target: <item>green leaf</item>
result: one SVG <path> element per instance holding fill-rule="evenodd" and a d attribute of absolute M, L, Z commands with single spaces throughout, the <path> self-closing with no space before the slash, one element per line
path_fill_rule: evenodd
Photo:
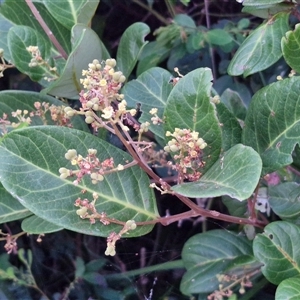
<path fill-rule="evenodd" d="M 189 197 L 216 197 L 224 195 L 227 195 L 240 201 L 247 199 L 251 196 L 260 178 L 262 164 L 259 155 L 250 147 L 245 146 L 241 144 L 237 144 L 229 150 L 203 175 L 199 181 L 191 182 L 173 186 L 172 190 L 182 195 Z"/>
<path fill-rule="evenodd" d="M 156 66 L 161 62 L 167 58 L 170 52 L 170 48 L 166 46 L 163 44 L 161 44 L 156 41 L 149 43 L 145 45 L 139 58 L 139 61 L 137 67 L 137 76 L 139 76 L 144 72 L 151 68 Z"/>
<path fill-rule="evenodd" d="M 49 40 L 49 38 L 37 20 L 33 16 L 31 11 L 25 1 L 26 0 L 17 0 L 19 1 L 11 0 L 6 0 L 0 7 L 0 14 L 2 15 L 12 23 L 18 25 L 28 26 L 37 31 L 43 36 L 45 40 Z M 49 28 L 51 32 L 55 37 L 64 50 L 68 53 L 71 51 L 70 36 L 70 31 L 64 27 L 60 25 L 48 11 L 42 3 L 38 2 L 34 2 L 34 4 L 39 13 L 40 17 L 42 18 Z M 56 55 L 59 54 L 58 50 L 55 48 Z M 21 11 L 23 13 L 17 13 Z"/>
<path fill-rule="evenodd" d="M 222 29 L 211 29 L 213 30 L 209 30 L 206 34 L 206 39 L 208 43 L 218 46 L 222 46 L 230 43 L 233 39 L 233 37 L 226 31 Z"/>
<path fill-rule="evenodd" d="M 153 108 L 157 108 L 158 112 L 157 114 L 159 118 L 163 119 L 163 114 L 166 104 L 167 99 L 172 89 L 172 86 L 169 82 L 172 76 L 169 72 L 161 68 L 156 67 L 149 70 L 145 72 L 136 79 L 131 81 L 125 85 L 122 91 L 129 106 L 134 108 L 139 102 L 141 105 L 142 115 L 139 119 L 140 122 L 150 122 L 152 115 L 148 112 Z M 153 125 L 152 122 L 149 128 L 156 136 L 160 142 L 165 140 L 163 124 Z"/>
<path fill-rule="evenodd" d="M 275 186 L 269 186 L 268 189 L 269 203 L 273 211 L 282 219 L 294 219 L 299 218 L 300 214 L 300 204 L 299 200 L 300 192 L 300 187 L 297 183 L 293 182 L 285 182 Z"/>
<path fill-rule="evenodd" d="M 282 55 L 281 48 L 281 39 L 289 28 L 288 22 L 289 14 L 285 13 L 279 13 L 271 19 L 254 30 L 239 48 L 232 60 L 228 68 L 229 75 L 234 76 L 242 75 L 245 77 L 265 69 L 277 62 Z"/>
<path fill-rule="evenodd" d="M 11 113 L 16 111 L 19 109 L 23 111 L 26 110 L 30 113 L 34 112 L 34 116 L 30 118 L 31 120 L 30 126 L 37 125 L 58 125 L 58 123 L 52 120 L 52 118 L 49 109 L 46 113 L 43 119 L 35 114 L 37 110 L 35 106 L 35 102 L 49 104 L 49 107 L 52 105 L 59 107 L 66 106 L 63 102 L 55 98 L 35 92 L 23 91 L 18 91 L 9 90 L 5 91 L 0 91 L 0 115 L 7 114 L 7 121 L 18 123 L 18 119 L 11 116 Z M 90 133 L 88 126 L 80 116 L 73 116 L 70 121 L 73 128 L 79 129 Z M 10 131 L 14 129 L 11 125 L 6 125 L 6 130 Z M 0 128 L 0 132 L 4 133 L 3 132 L 4 128 Z"/>
<path fill-rule="evenodd" d="M 49 233 L 56 232 L 63 229 L 64 228 L 53 223 L 51 223 L 35 215 L 33 215 L 23 220 L 21 226 L 23 231 L 24 231 L 30 234 L 44 234 Z"/>
<path fill-rule="evenodd" d="M 233 114 L 235 117 L 241 120 L 244 120 L 246 116 L 247 112 L 247 109 L 245 104 L 241 98 L 238 92 L 232 90 L 228 88 L 223 92 L 221 96 L 221 100 L 226 106 Z"/>
<path fill-rule="evenodd" d="M 9 21 L 7 20 L 0 14 L 0 37 L 1 35 L 0 44 L 0 49 L 1 47 L 4 51 L 4 56 L 3 56 L 6 61 L 9 62 L 11 61 L 11 56 L 10 51 L 8 46 L 7 37 L 9 29 L 14 25 Z"/>
<path fill-rule="evenodd" d="M 283 2 L 286 0 L 244 0 L 243 3 L 244 6 L 254 6 L 265 5 L 269 5 Z"/>
<path fill-rule="evenodd" d="M 238 121 L 235 117 L 223 103 L 220 103 L 216 105 L 216 107 L 217 115 L 221 125 L 222 137 L 222 150 L 225 151 L 229 150 L 231 148 L 235 145 L 241 142 L 242 129 Z"/>
<path fill-rule="evenodd" d="M 245 6 L 242 10 L 243 13 L 247 13 L 265 19 L 269 19 L 271 15 L 272 16 L 278 13 L 282 12 L 291 13 L 294 8 L 294 4 L 292 3 L 288 3 L 284 2 L 286 3 L 281 3 L 265 5 L 251 6 Z"/>
<path fill-rule="evenodd" d="M 147 24 L 141 23 L 135 23 L 126 29 L 121 38 L 118 49 L 117 54 L 117 66 L 119 70 L 123 73 L 126 78 L 128 78 L 137 62 L 140 55 L 144 47 L 148 43 L 145 40 L 145 36 L 149 34 L 150 30 Z"/>
<path fill-rule="evenodd" d="M 26 50 L 27 47 L 32 46 L 38 46 L 40 52 L 43 59 L 48 60 L 50 56 L 50 45 L 49 41 L 45 40 L 41 34 L 35 30 L 29 27 L 25 26 L 13 26 L 9 31 L 7 36 L 8 40 L 8 44 L 9 50 L 11 54 L 12 59 L 12 63 L 17 67 L 19 71 L 27 75 L 34 81 L 38 81 L 44 77 L 48 72 L 51 77 L 51 75 L 46 67 L 39 66 L 33 67 L 29 67 L 29 64 L 32 58 L 31 54 Z"/>
<path fill-rule="evenodd" d="M 32 212 L 30 211 L 22 205 L 20 203 L 18 200 L 11 196 L 3 186 L 0 182 L 0 224 L 24 218 L 32 214 Z"/>
<path fill-rule="evenodd" d="M 98 222 L 90 224 L 89 220 L 82 220 L 76 213 L 75 201 L 78 197 L 93 200 L 92 194 L 96 192 L 99 196 L 95 206 L 98 212 L 104 212 L 111 218 L 123 221 L 133 219 L 138 222 L 152 220 L 158 217 L 153 191 L 149 186 L 150 182 L 146 174 L 137 166 L 120 171 L 105 175 L 105 179 L 98 184 L 92 184 L 90 178 L 86 177 L 77 185 L 73 185 L 73 179 L 60 179 L 58 170 L 62 167 L 77 169 L 65 159 L 64 155 L 68 149 L 76 149 L 78 153 L 85 157 L 89 148 L 97 149 L 100 162 L 113 156 L 115 165 L 124 164 L 131 161 L 131 157 L 126 153 L 98 138 L 84 132 L 73 129 L 53 126 L 33 127 L 14 131 L 5 136 L 0 146 L 0 179 L 4 187 L 26 207 L 39 217 L 57 225 L 74 231 L 97 236 L 106 236 L 113 231 L 118 232 L 123 226 L 111 224 L 106 226 Z M 154 226 L 139 226 L 134 230 L 130 232 L 129 236 L 138 236 L 148 233 Z M 87 190 L 83 195 L 82 190 Z"/>
<path fill-rule="evenodd" d="M 292 163 L 292 153 L 295 146 L 299 141 L 300 119 L 300 108 L 299 104 L 300 98 L 299 94 L 300 84 L 300 77 L 294 77 L 273 83 L 259 90 L 254 96 L 249 107 L 243 130 L 243 139 L 245 144 L 254 148 L 260 155 L 263 162 L 263 174 L 272 172 L 282 167 Z"/>
<path fill-rule="evenodd" d="M 290 278 L 289 278 L 285 280 L 280 283 L 276 290 L 275 299 L 276 300 L 283 300 L 281 299 L 290 300 L 295 300 L 300 299 L 300 277 L 298 276 Z"/>
<path fill-rule="evenodd" d="M 247 215 L 248 209 L 248 205 L 247 201 L 239 201 L 236 199 L 231 198 L 227 196 L 222 196 L 222 201 L 227 208 L 228 210 L 230 215 L 245 218 Z"/>
<path fill-rule="evenodd" d="M 218 288 L 220 283 L 216 275 L 227 274 L 229 269 L 240 267 L 243 269 L 249 267 L 250 264 L 254 262 L 251 244 L 245 237 L 241 236 L 227 230 L 211 230 L 211 231 L 195 235 L 185 243 L 182 253 L 182 259 L 187 270 L 182 279 L 180 287 L 181 291 L 186 295 L 202 293 L 209 293 L 219 289 Z"/>
<path fill-rule="evenodd" d="M 203 151 L 205 157 L 210 156 L 206 161 L 206 166 L 200 171 L 203 173 L 212 166 L 214 162 L 218 159 L 220 153 L 222 140 L 221 139 L 221 131 L 214 106 L 210 101 L 211 85 L 212 77 L 211 70 L 207 68 L 201 68 L 193 71 L 184 76 L 173 88 L 167 100 L 167 104 L 164 115 L 165 125 L 165 131 L 174 132 L 175 128 L 186 129 L 193 131 L 199 132 L 199 136 L 209 145 Z"/>
<path fill-rule="evenodd" d="M 91 20 L 94 15 L 100 0 L 88 1 L 84 0 L 68 1 L 61 1 L 43 0 L 43 3 L 54 18 L 61 24 L 65 27 L 70 30 L 75 25 L 79 23 L 88 26 Z"/>
<path fill-rule="evenodd" d="M 278 285 L 284 280 L 300 274 L 300 258 L 298 254 L 300 229 L 297 225 L 284 221 L 276 221 L 266 226 L 263 233 L 256 236 L 254 240 L 253 249 L 255 257 L 263 264 L 261 270 L 265 277 L 272 283 Z"/>
<path fill-rule="evenodd" d="M 64 69 L 58 80 L 57 80 L 47 88 L 42 91 L 43 94 L 50 94 L 54 96 L 64 97 L 70 99 L 79 99 L 79 94 L 83 87 L 80 85 L 80 78 L 82 78 L 82 70 L 86 70 L 88 66 L 94 59 L 98 59 L 100 62 L 110 57 L 104 45 L 95 32 L 87 26 L 79 24 L 72 28 L 72 44 L 73 46 L 71 54 L 69 56 Z"/>
<path fill-rule="evenodd" d="M 288 65 L 294 70 L 299 73 L 300 71 L 300 61 L 299 57 L 300 49 L 300 24 L 296 24 L 295 29 L 296 30 L 287 32 L 285 37 L 283 37 L 281 42 L 282 44 L 282 49 L 284 58 Z"/>

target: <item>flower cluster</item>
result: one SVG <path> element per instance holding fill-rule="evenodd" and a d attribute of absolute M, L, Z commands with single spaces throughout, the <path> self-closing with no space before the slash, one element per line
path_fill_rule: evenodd
<path fill-rule="evenodd" d="M 69 107 L 65 109 L 65 113 L 69 116 L 73 116 L 75 114 L 84 114 L 86 123 L 91 124 L 91 126 L 97 130 L 97 128 L 105 126 L 105 122 L 112 122 L 116 123 L 125 119 L 128 112 L 133 117 L 136 113 L 136 109 L 126 109 L 127 104 L 123 94 L 118 93 L 126 79 L 122 72 L 114 70 L 116 63 L 116 59 L 108 59 L 104 62 L 100 63 L 96 58 L 88 65 L 88 70 L 83 70 L 82 75 L 86 77 L 80 80 L 80 81 L 84 88 L 80 93 L 80 101 L 82 105 L 80 112 L 78 112 Z M 123 126 L 122 130 L 128 130 L 127 126 Z"/>
<path fill-rule="evenodd" d="M 70 121 L 70 118 L 66 117 L 64 109 L 65 109 L 65 106 L 61 106 L 51 105 L 49 103 L 45 102 L 39 103 L 41 102 L 35 102 L 34 105 L 36 109 L 36 111 L 32 113 L 36 116 L 40 117 L 43 121 L 46 126 L 47 124 L 47 120 L 46 116 L 47 112 L 50 112 L 50 115 L 52 120 L 56 125 L 61 126 L 68 127 L 72 127 L 72 125 Z"/>
<path fill-rule="evenodd" d="M 91 224 L 94 224 L 98 218 L 100 222 L 105 225 L 109 225 L 110 221 L 108 220 L 107 216 L 104 212 L 98 213 L 95 206 L 95 203 L 98 197 L 98 193 L 93 193 L 93 200 L 91 203 L 86 197 L 85 199 L 81 199 L 80 197 L 76 199 L 74 205 L 77 207 L 79 207 L 76 212 L 78 216 L 83 219 L 89 219 Z"/>
<path fill-rule="evenodd" d="M 66 160 L 70 160 L 72 165 L 76 165 L 80 168 L 77 170 L 70 170 L 63 167 L 59 169 L 60 178 L 64 179 L 71 176 L 76 176 L 77 178 L 73 183 L 77 185 L 85 175 L 89 175 L 91 179 L 93 184 L 97 184 L 100 181 L 104 181 L 104 175 L 116 171 L 120 171 L 124 169 L 124 166 L 120 164 L 116 167 L 114 166 L 114 162 L 113 158 L 109 158 L 101 162 L 96 155 L 98 150 L 94 149 L 88 149 L 88 154 L 85 158 L 80 155 L 78 155 L 76 149 L 69 149 L 65 155 Z"/>
<path fill-rule="evenodd" d="M 128 233 L 128 231 L 136 229 L 137 225 L 134 220 L 128 220 L 125 224 L 124 226 L 119 233 L 112 232 L 108 237 L 107 240 L 107 248 L 105 252 L 105 255 L 109 256 L 107 255 L 113 256 L 116 254 L 115 245 L 117 241 L 121 238 L 123 234 Z"/>
<path fill-rule="evenodd" d="M 31 46 L 33 45 L 26 47 L 26 50 L 30 53 L 32 58 L 31 59 L 28 65 L 31 69 L 32 68 L 39 66 L 45 66 L 49 71 L 52 77 L 51 78 L 45 77 L 44 79 L 48 81 L 51 81 L 57 79 L 59 75 L 57 72 L 57 68 L 55 67 L 50 66 L 46 60 L 44 60 L 38 47 L 39 46 Z"/>
<path fill-rule="evenodd" d="M 185 179 L 192 181 L 196 181 L 200 178 L 202 174 L 199 170 L 199 168 L 205 167 L 205 163 L 202 159 L 203 155 L 203 149 L 206 148 L 207 144 L 203 139 L 199 137 L 199 133 L 188 129 L 183 129 L 175 128 L 174 133 L 167 131 L 165 136 L 173 137 L 164 148 L 165 152 L 172 153 L 175 161 L 175 166 L 173 167 L 178 173 L 178 181 L 181 182 Z"/>

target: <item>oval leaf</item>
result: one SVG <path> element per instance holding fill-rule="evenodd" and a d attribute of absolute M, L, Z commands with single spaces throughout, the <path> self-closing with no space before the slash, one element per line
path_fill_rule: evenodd
<path fill-rule="evenodd" d="M 80 23 L 88 26 L 90 22 L 95 13 L 97 7 L 99 3 L 99 0 L 89 1 L 84 0 L 68 1 L 61 1 L 43 0 L 43 4 L 45 5 L 47 9 L 56 20 L 65 27 L 70 30 L 75 24 Z"/>
<path fill-rule="evenodd" d="M 243 43 L 239 48 L 231 62 L 228 68 L 228 73 L 232 76 L 244 75 L 244 77 L 266 69 L 277 61 L 282 56 L 281 47 L 281 39 L 285 33 L 289 28 L 288 22 L 289 14 L 285 13 L 280 13 L 256 29 Z"/>
<path fill-rule="evenodd" d="M 163 114 L 166 104 L 167 99 L 172 89 L 172 86 L 169 82 L 172 76 L 169 72 L 163 69 L 156 67 L 158 68 L 153 68 L 145 72 L 136 79 L 131 81 L 125 85 L 122 91 L 129 106 L 136 107 L 140 102 L 141 106 L 142 115 L 139 119 L 140 122 L 145 122 L 150 120 L 153 116 L 148 112 L 153 108 L 157 108 L 158 110 L 157 114 L 159 118 L 163 119 Z M 155 125 L 151 124 L 149 128 L 156 136 L 160 141 L 164 141 L 165 138 L 164 133 L 164 129 L 162 124 Z"/>
<path fill-rule="evenodd" d="M 27 232 L 29 234 L 43 234 L 55 232 L 63 229 L 63 227 L 61 227 L 53 223 L 51 223 L 34 215 L 23 220 L 21 226 L 23 231 Z"/>
<path fill-rule="evenodd" d="M 0 179 L 4 187 L 26 207 L 39 217 L 58 226 L 82 233 L 100 236 L 106 236 L 113 231 L 119 232 L 122 226 L 110 224 L 106 226 L 98 222 L 92 225 L 88 220 L 83 220 L 78 217 L 73 203 L 78 197 L 93 200 L 92 193 L 96 192 L 99 196 L 96 205 L 97 211 L 106 213 L 109 217 L 126 222 L 127 220 L 144 221 L 155 219 L 158 215 L 154 199 L 153 190 L 148 187 L 150 183 L 146 174 L 137 166 L 106 175 L 104 180 L 94 186 L 89 178 L 84 178 L 77 186 L 73 184 L 73 180 L 64 180 L 59 177 L 59 168 L 64 167 L 74 169 L 64 156 L 68 149 L 77 149 L 78 153 L 85 157 L 89 148 L 97 149 L 100 162 L 113 156 L 115 165 L 122 164 L 132 160 L 128 154 L 100 139 L 84 132 L 73 129 L 53 126 L 43 127 L 30 127 L 26 129 L 14 131 L 5 136 L 0 146 L 0 158 L 2 162 L 0 168 Z M 140 236 L 150 231 L 153 226 L 138 226 L 136 230 L 130 231 L 130 236 Z M 82 194 L 83 189 L 87 192 Z"/>
<path fill-rule="evenodd" d="M 32 17 L 32 13 L 29 7 L 25 1 L 6 0 L 6 1 L 1 3 L 0 8 L 0 14 L 1 14 L 12 23 L 16 25 L 21 25 L 28 26 L 40 33 L 47 41 L 49 38 L 44 30 L 36 19 L 37 18 Z M 40 16 L 45 22 L 49 28 L 51 32 L 55 37 L 64 50 L 68 53 L 71 51 L 70 35 L 70 31 L 65 28 L 58 23 L 42 3 L 39 3 L 35 1 L 34 5 L 38 11 Z M 56 55 L 60 54 L 57 49 L 55 49 Z"/>
<path fill-rule="evenodd" d="M 53 120 L 49 109 L 52 105 L 58 109 L 62 109 L 62 107 L 67 106 L 63 102 L 53 97 L 35 92 L 6 90 L 8 91 L 0 91 L 0 115 L 7 114 L 7 120 L 17 123 L 19 122 L 17 118 L 11 116 L 11 113 L 17 111 L 18 109 L 23 111 L 27 109 L 28 113 L 25 117 L 29 117 L 30 112 L 34 114 L 34 116 L 30 117 L 31 121 L 30 126 L 35 125 L 59 125 L 59 120 Z M 74 128 L 82 130 L 90 133 L 88 126 L 80 116 L 75 116 L 70 119 L 70 124 Z M 35 102 L 39 102 L 41 105 L 41 112 L 47 111 L 44 115 L 40 117 L 36 107 L 35 106 Z M 10 125 L 7 125 L 3 130 L 0 126 L 0 132 L 3 132 L 5 128 L 5 130 L 10 131 L 16 129 Z M 45 105 L 49 105 L 46 110 Z M 63 117 L 65 113 L 62 111 Z"/>
<path fill-rule="evenodd" d="M 241 201 L 249 198 L 252 194 L 259 180 L 262 166 L 261 160 L 258 154 L 250 147 L 238 144 L 226 152 L 222 156 L 201 178 L 199 181 L 191 182 L 173 186 L 172 190 L 182 195 L 189 197 L 216 197 L 226 195 Z"/>
<path fill-rule="evenodd" d="M 300 246 L 299 241 L 300 229 L 297 225 L 284 221 L 277 221 L 266 226 L 263 234 L 259 234 L 254 238 L 253 249 L 255 257 L 264 265 L 262 268 L 262 272 L 267 279 L 272 283 L 278 285 L 284 280 L 297 275 L 300 275 L 300 256 L 298 255 Z"/>
<path fill-rule="evenodd" d="M 150 28 L 146 24 L 142 23 L 135 23 L 126 29 L 126 30 L 122 36 L 120 42 L 117 53 L 117 64 L 119 71 L 120 69 L 127 79 L 136 64 L 139 57 L 144 47 L 147 43 L 144 38 L 150 32 Z"/>
<path fill-rule="evenodd" d="M 245 238 L 227 230 L 211 230 L 211 231 L 195 235 L 185 243 L 182 253 L 182 258 L 187 271 L 184 275 L 181 282 L 180 288 L 183 293 L 187 295 L 202 293 L 209 293 L 218 289 L 220 283 L 217 277 L 218 274 L 224 274 L 233 267 L 245 267 L 251 263 L 253 263 L 253 257 L 251 243 Z M 219 245 L 223 245 L 220 249 Z"/>
<path fill-rule="evenodd" d="M 32 215 L 32 212 L 30 211 L 21 204 L 18 200 L 11 196 L 3 186 L 0 182 L 0 224 L 20 219 L 22 219 L 30 215 Z"/>
<path fill-rule="evenodd" d="M 294 70 L 299 73 L 300 71 L 300 60 L 299 56 L 300 48 L 300 24 L 296 24 L 295 29 L 296 30 L 287 32 L 285 37 L 283 37 L 282 42 L 282 49 L 284 58 L 288 65 Z"/>
<path fill-rule="evenodd" d="M 280 283 L 276 290 L 275 299 L 276 300 L 283 300 L 281 299 L 290 300 L 295 300 L 300 299 L 300 277 L 298 276 L 291 278 L 285 280 Z"/>
<path fill-rule="evenodd" d="M 273 186 L 269 186 L 268 189 L 269 203 L 273 211 L 282 219 L 295 219 L 300 217 L 300 203 L 299 199 L 300 193 L 300 187 L 297 183 L 293 182 L 285 182 L 278 185 Z"/>
<path fill-rule="evenodd" d="M 51 77 L 51 75 L 46 67 L 38 66 L 30 68 L 28 65 L 32 58 L 31 54 L 26 50 L 26 47 L 33 46 L 38 46 L 40 52 L 43 59 L 48 60 L 50 53 L 50 43 L 37 31 L 29 27 L 25 26 L 13 26 L 9 31 L 7 36 L 8 40 L 8 45 L 9 49 L 12 59 L 13 64 L 17 67 L 20 72 L 25 74 L 29 76 L 33 81 L 38 81 L 44 77 L 48 72 Z"/>
<path fill-rule="evenodd" d="M 242 129 L 238 121 L 229 109 L 222 103 L 218 103 L 216 106 L 217 115 L 221 125 L 222 137 L 222 150 L 225 151 L 229 150 L 232 147 L 237 144 L 241 142 Z"/>
<path fill-rule="evenodd" d="M 165 131 L 174 132 L 175 128 L 185 129 L 189 129 L 193 131 L 199 132 L 199 136 L 209 145 L 203 151 L 205 157 L 209 156 L 210 158 L 206 160 L 206 165 L 201 172 L 203 173 L 212 166 L 214 162 L 218 159 L 220 153 L 222 140 L 221 139 L 221 131 L 218 118 L 217 119 L 214 105 L 210 101 L 210 97 L 212 82 L 212 74 L 210 69 L 206 68 L 201 68 L 193 71 L 184 76 L 174 87 L 168 98 L 164 115 L 165 127 Z"/>
<path fill-rule="evenodd" d="M 299 92 L 300 86 L 300 77 L 293 77 L 288 79 L 276 82 L 258 91 L 254 96 L 249 107 L 243 131 L 243 139 L 245 144 L 254 148 L 260 155 L 263 162 L 263 173 L 269 173 L 282 167 L 292 163 L 292 153 L 295 146 L 299 142 L 300 120 Z"/>

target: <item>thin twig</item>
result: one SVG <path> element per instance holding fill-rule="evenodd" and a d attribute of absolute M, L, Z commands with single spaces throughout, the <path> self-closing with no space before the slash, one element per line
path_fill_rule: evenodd
<path fill-rule="evenodd" d="M 68 57 L 67 53 L 65 51 L 56 38 L 53 33 L 45 22 L 41 16 L 39 12 L 32 2 L 32 0 L 25 0 L 26 2 L 26 3 L 35 17 L 51 41 L 52 43 L 59 52 L 64 59 L 67 59 Z"/>

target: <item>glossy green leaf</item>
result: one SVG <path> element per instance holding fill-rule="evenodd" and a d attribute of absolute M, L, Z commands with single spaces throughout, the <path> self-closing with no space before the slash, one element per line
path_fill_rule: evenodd
<path fill-rule="evenodd" d="M 241 236 L 227 230 L 211 230 L 211 231 L 195 235 L 186 242 L 182 251 L 182 258 L 187 271 L 182 278 L 180 288 L 183 293 L 187 295 L 202 293 L 209 293 L 217 290 L 220 283 L 217 278 L 217 274 L 227 274 L 229 270 L 235 267 L 247 268 L 254 261 L 251 244 L 245 237 Z"/>
<path fill-rule="evenodd" d="M 212 74 L 210 69 L 206 68 L 201 68 L 193 71 L 184 76 L 173 88 L 168 98 L 164 116 L 166 131 L 174 132 L 175 128 L 185 129 L 189 129 L 193 131 L 199 132 L 199 136 L 203 138 L 208 145 L 203 151 L 205 157 L 209 156 L 210 158 L 206 160 L 206 164 L 202 171 L 202 173 L 209 169 L 219 157 L 222 142 L 220 125 L 216 115 L 215 106 L 210 101 Z"/>
<path fill-rule="evenodd" d="M 64 228 L 53 223 L 51 223 L 43 219 L 38 217 L 34 215 L 23 220 L 21 226 L 23 231 L 24 231 L 30 234 L 43 234 L 55 232 L 63 229 Z"/>
<path fill-rule="evenodd" d="M 245 146 L 241 144 L 238 144 L 233 147 L 222 155 L 220 159 L 197 181 L 173 186 L 172 190 L 182 195 L 189 197 L 216 197 L 226 195 L 241 201 L 249 198 L 252 194 L 260 178 L 262 164 L 259 155 L 250 147 Z"/>
<path fill-rule="evenodd" d="M 98 221 L 94 224 L 90 224 L 89 220 L 82 220 L 76 213 L 75 201 L 78 197 L 93 200 L 92 195 L 95 191 L 99 196 L 95 208 L 100 212 L 105 212 L 109 217 L 124 221 L 132 219 L 139 221 L 153 220 L 158 217 L 153 191 L 149 186 L 150 182 L 146 174 L 137 166 L 106 175 L 104 180 L 97 184 L 92 184 L 90 178 L 85 178 L 77 185 L 72 184 L 74 179 L 64 180 L 59 177 L 59 168 L 64 167 L 75 169 L 64 157 L 68 149 L 76 149 L 78 153 L 85 157 L 90 147 L 98 150 L 98 158 L 102 161 L 113 156 L 115 165 L 124 164 L 132 159 L 128 154 L 100 139 L 84 132 L 69 128 L 50 126 L 44 127 L 29 127 L 25 129 L 14 131 L 5 136 L 0 145 L 0 180 L 5 188 L 26 207 L 39 217 L 49 222 L 74 231 L 99 236 L 106 236 L 113 231 L 117 232 L 123 227 L 112 224 L 105 226 Z M 135 230 L 131 231 L 129 236 L 139 236 L 145 234 L 151 230 L 153 226 L 138 226 Z M 83 195 L 82 190 L 87 190 Z"/>
<path fill-rule="evenodd" d="M 11 116 L 11 113 L 17 111 L 18 109 L 23 111 L 27 110 L 29 114 L 34 112 L 34 116 L 30 118 L 31 120 L 30 126 L 39 125 L 59 125 L 57 122 L 53 121 L 49 109 L 43 119 L 36 114 L 37 110 L 35 106 L 35 102 L 49 104 L 49 108 L 52 104 L 53 105 L 58 107 L 67 106 L 66 104 L 59 100 L 50 96 L 40 94 L 36 92 L 6 90 L 8 91 L 0 91 L 0 115 L 7 114 L 7 120 L 17 123 L 19 122 L 17 118 Z M 70 123 L 74 128 L 88 132 L 91 132 L 81 116 L 75 116 L 70 119 Z M 16 129 L 10 125 L 6 125 L 5 128 L 0 125 L 0 132 L 9 131 Z"/>
<path fill-rule="evenodd" d="M 247 76 L 263 70 L 267 68 L 279 60 L 282 55 L 281 48 L 281 39 L 289 28 L 288 21 L 289 15 L 286 13 L 279 13 L 271 19 L 254 30 L 239 48 L 232 60 L 228 68 L 229 75 L 234 76 L 242 75 L 245 77 Z"/>
<path fill-rule="evenodd" d="M 211 29 L 213 30 L 209 30 L 206 35 L 206 39 L 208 43 L 218 46 L 222 46 L 227 44 L 231 42 L 233 39 L 233 37 L 226 31 L 222 29 Z"/>
<path fill-rule="evenodd" d="M 300 77 L 293 77 L 288 79 L 276 82 L 269 85 L 258 91 L 254 96 L 249 107 L 243 131 L 243 139 L 245 144 L 254 148 L 261 156 L 263 163 L 263 173 L 269 173 L 282 167 L 292 163 L 292 153 L 295 146 L 299 141 L 300 119 L 300 107 L 299 103 L 300 99 L 299 93 L 300 85 Z"/>
<path fill-rule="evenodd" d="M 300 187 L 297 183 L 293 182 L 285 182 L 278 185 L 273 186 L 269 186 L 268 189 L 269 203 L 273 211 L 282 219 L 295 219 L 300 217 Z"/>
<path fill-rule="evenodd" d="M 26 50 L 27 47 L 32 46 L 38 46 L 42 57 L 46 60 L 48 60 L 50 56 L 50 43 L 40 34 L 35 30 L 27 26 L 15 26 L 9 29 L 7 39 L 8 37 L 8 45 L 12 60 L 13 64 L 17 67 L 19 71 L 27 75 L 34 81 L 38 81 L 44 77 L 48 72 L 48 68 L 40 66 L 33 67 L 29 68 L 29 64 L 32 58 L 31 54 Z M 49 73 L 50 77 L 52 75 Z"/>
<path fill-rule="evenodd" d="M 299 226 L 293 224 L 285 221 L 276 221 L 266 226 L 263 233 L 256 236 L 254 240 L 253 247 L 254 254 L 258 261 L 260 261 L 263 265 L 261 269 L 265 277 L 272 283 L 278 285 L 284 280 L 295 276 L 300 275 L 300 258 L 299 254 L 300 242 L 299 240 L 300 230 Z"/>
<path fill-rule="evenodd" d="M 243 101 L 240 96 L 237 92 L 230 89 L 227 89 L 222 93 L 221 98 L 221 102 L 225 104 L 228 109 L 232 112 L 235 117 L 241 120 L 244 120 L 246 116 L 247 112 L 246 104 Z"/>
<path fill-rule="evenodd" d="M 0 14 L 2 15 L 12 23 L 16 25 L 21 25 L 28 26 L 37 31 L 47 40 L 49 39 L 43 28 L 40 25 L 33 15 L 27 4 L 25 0 L 17 0 L 19 1 L 11 0 L 7 0 L 0 5 Z M 64 50 L 68 53 L 71 51 L 70 35 L 70 31 L 65 28 L 58 23 L 41 2 L 33 2 L 40 15 L 49 28 L 51 32 L 55 37 Z M 55 48 L 56 55 L 59 54 L 58 50 Z M 23 13 L 17 13 L 21 11 Z"/>
<path fill-rule="evenodd" d="M 295 300 L 300 299 L 300 276 L 296 276 L 296 277 L 289 278 L 285 280 L 280 283 L 276 290 L 275 299 L 276 300 L 283 300 L 281 299 L 290 300 Z"/>
<path fill-rule="evenodd" d="M 216 105 L 216 109 L 218 118 L 221 125 L 222 137 L 222 150 L 225 151 L 229 150 L 231 148 L 235 145 L 242 142 L 241 141 L 242 130 L 238 121 L 235 117 L 229 110 L 221 101 L 220 103 Z"/>
<path fill-rule="evenodd" d="M 89 1 L 84 0 L 68 1 L 61 1 L 43 0 L 43 4 L 45 5 L 47 9 L 56 20 L 65 27 L 70 30 L 75 25 L 79 23 L 83 24 L 87 26 L 90 22 L 94 14 L 99 3 L 99 0 Z"/>
<path fill-rule="evenodd" d="M 172 84 L 169 83 L 171 76 L 169 72 L 161 68 L 156 67 L 149 70 L 145 72 L 136 79 L 131 81 L 125 85 L 122 91 L 129 106 L 132 107 L 136 107 L 140 102 L 141 106 L 142 115 L 139 119 L 140 122 L 145 122 L 150 120 L 153 116 L 148 112 L 153 108 L 158 108 L 157 116 L 163 119 L 163 114 L 166 104 L 167 99 L 172 89 Z M 163 124 L 153 125 L 152 122 L 149 128 L 156 136 L 161 142 L 165 140 Z"/>
<path fill-rule="evenodd" d="M 149 34 L 150 28 L 144 23 L 135 23 L 127 28 L 123 34 L 121 38 L 117 53 L 117 66 L 120 71 L 122 71 L 125 77 L 128 78 L 137 62 L 140 55 L 144 47 L 147 43 L 145 40 L 145 36 Z"/>
<path fill-rule="evenodd" d="M 3 186 L 0 182 L 0 224 L 20 219 L 22 219 L 32 214 L 29 210 L 22 205 L 20 203 L 18 200 L 11 196 Z"/>
<path fill-rule="evenodd" d="M 282 38 L 282 49 L 285 60 L 292 69 L 299 73 L 300 71 L 300 60 L 299 56 L 300 50 L 300 24 L 296 24 L 295 29 L 294 31 L 290 31 L 286 33 L 286 36 Z"/>
<path fill-rule="evenodd" d="M 100 62 L 110 57 L 104 45 L 95 32 L 87 26 L 79 24 L 72 28 L 72 40 L 73 50 L 69 56 L 64 69 L 58 80 L 54 82 L 47 88 L 42 91 L 42 93 L 72 99 L 78 99 L 80 95 L 78 95 L 83 88 L 80 82 L 80 78 L 82 78 L 82 70 L 88 69 L 88 64 L 92 62 L 96 58 Z"/>

